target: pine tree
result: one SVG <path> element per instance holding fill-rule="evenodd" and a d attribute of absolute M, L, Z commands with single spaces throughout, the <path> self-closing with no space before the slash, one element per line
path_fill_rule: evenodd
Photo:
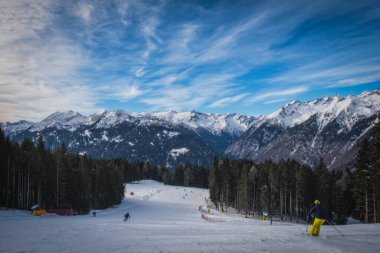
<path fill-rule="evenodd" d="M 215 205 L 217 207 L 220 200 L 220 189 L 221 179 L 218 167 L 219 161 L 217 158 L 214 158 L 212 164 L 212 165 L 209 176 L 209 188 L 210 198 L 211 200 Z"/>
<path fill-rule="evenodd" d="M 255 211 L 256 213 L 257 193 L 257 181 L 258 167 L 257 169 L 256 165 L 252 165 L 249 171 L 249 183 L 251 190 L 252 211 L 252 215 L 254 216 Z"/>
<path fill-rule="evenodd" d="M 9 206 L 9 173 L 10 175 L 9 170 L 10 171 L 8 162 L 9 152 L 6 148 L 6 140 L 5 135 L 2 129 L 0 127 L 0 206 L 10 207 Z"/>
<path fill-rule="evenodd" d="M 365 223 L 369 222 L 368 216 L 369 210 L 369 196 L 368 181 L 370 178 L 369 172 L 370 156 L 370 144 L 368 140 L 369 139 L 365 139 L 362 144 L 360 148 L 358 153 L 357 158 L 356 168 L 354 176 L 354 194 L 356 201 L 356 207 L 359 213 L 360 217 Z"/>
<path fill-rule="evenodd" d="M 187 187 L 189 187 L 191 184 L 194 177 L 193 178 L 193 173 L 191 168 L 190 166 L 186 166 L 186 168 L 184 170 L 184 181 L 183 185 Z"/>
<path fill-rule="evenodd" d="M 380 192 L 380 160 L 379 156 L 380 150 L 380 123 L 379 118 L 370 135 L 370 138 L 363 141 L 358 153 L 356 167 L 354 174 L 354 196 L 356 200 L 356 209 L 361 219 L 365 222 L 379 222 L 380 218 L 380 210 L 379 206 Z"/>
<path fill-rule="evenodd" d="M 184 185 L 184 172 L 185 168 L 184 164 L 181 163 L 181 164 L 176 167 L 174 175 L 174 181 L 175 185 L 182 186 Z"/>

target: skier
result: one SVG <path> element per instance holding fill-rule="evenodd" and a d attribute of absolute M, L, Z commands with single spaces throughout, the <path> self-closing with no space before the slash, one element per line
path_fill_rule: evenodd
<path fill-rule="evenodd" d="M 124 221 L 128 221 L 126 220 L 130 219 L 130 216 L 128 211 L 124 216 Z"/>
<path fill-rule="evenodd" d="M 310 218 L 313 213 L 314 215 L 314 221 L 312 226 L 310 230 L 310 236 L 319 236 L 320 230 L 321 227 L 326 220 L 326 217 L 325 212 L 321 205 L 319 200 L 315 200 L 314 202 L 315 206 L 309 211 L 307 222 L 309 221 L 309 216 Z"/>

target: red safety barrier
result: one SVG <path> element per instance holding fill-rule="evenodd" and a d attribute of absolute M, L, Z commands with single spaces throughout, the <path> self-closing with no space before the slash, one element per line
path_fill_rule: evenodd
<path fill-rule="evenodd" d="M 70 216 L 77 215 L 77 213 L 72 209 L 47 209 L 48 214 L 49 213 L 53 213 L 63 216 Z"/>
<path fill-rule="evenodd" d="M 39 217 L 44 218 L 50 218 L 59 217 L 59 215 L 54 213 L 47 213 Z"/>
<path fill-rule="evenodd" d="M 227 221 L 223 218 L 215 216 L 203 214 L 202 212 L 201 217 L 205 220 L 206 220 L 210 222 L 224 222 Z"/>

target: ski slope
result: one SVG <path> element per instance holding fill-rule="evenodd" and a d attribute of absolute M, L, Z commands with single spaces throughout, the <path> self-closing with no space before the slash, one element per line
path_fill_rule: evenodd
<path fill-rule="evenodd" d="M 330 226 L 323 226 L 320 238 L 310 237 L 305 234 L 305 225 L 282 223 L 273 223 L 272 227 L 269 222 L 235 217 L 222 214 L 212 209 L 211 216 L 221 222 L 210 222 L 202 219 L 198 207 L 204 204 L 204 198 L 208 196 L 208 190 L 203 189 L 169 186 L 147 180 L 134 184 L 127 184 L 125 198 L 123 202 L 117 207 L 97 212 L 97 218 L 91 215 L 66 217 L 54 216 L 46 218 L 33 217 L 27 212 L 15 210 L 0 211 L 0 252 L 8 253 L 55 252 L 87 252 L 91 253 L 102 252 L 214 252 L 279 252 L 283 253 L 292 252 L 379 252 L 380 246 L 380 224 L 337 226 L 346 236 L 341 236 Z M 123 217 L 126 212 L 130 212 L 131 218 L 128 222 L 123 222 Z M 133 197 L 130 192 L 134 193 Z"/>

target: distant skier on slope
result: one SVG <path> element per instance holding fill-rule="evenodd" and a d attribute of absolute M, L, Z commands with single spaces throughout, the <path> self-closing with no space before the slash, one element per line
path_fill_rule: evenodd
<path fill-rule="evenodd" d="M 128 221 L 126 220 L 130 219 L 130 216 L 128 211 L 124 216 L 124 221 Z"/>
<path fill-rule="evenodd" d="M 320 230 L 321 227 L 326 220 L 326 218 L 327 218 L 324 210 L 319 200 L 315 200 L 314 202 L 315 206 L 311 209 L 308 215 L 307 221 L 309 221 L 309 216 L 310 218 L 313 213 L 314 215 L 314 221 L 312 226 L 310 230 L 310 236 L 319 236 Z"/>

